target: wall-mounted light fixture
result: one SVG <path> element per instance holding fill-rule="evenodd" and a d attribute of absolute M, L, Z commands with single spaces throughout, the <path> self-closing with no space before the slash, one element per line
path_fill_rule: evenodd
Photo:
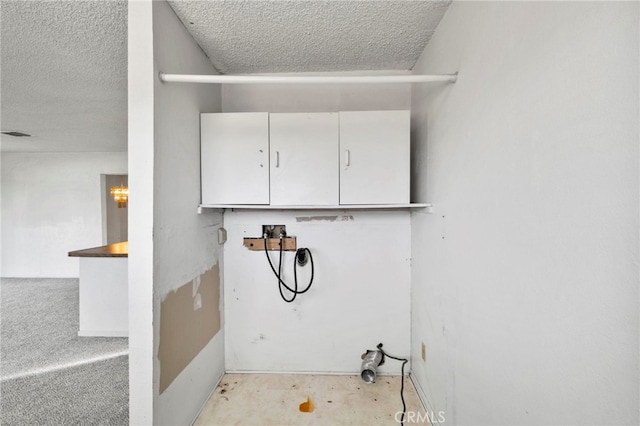
<path fill-rule="evenodd" d="M 110 188 L 110 194 L 113 196 L 118 208 L 126 208 L 128 200 L 128 187 L 124 187 L 122 182 L 120 186 L 115 186 Z"/>

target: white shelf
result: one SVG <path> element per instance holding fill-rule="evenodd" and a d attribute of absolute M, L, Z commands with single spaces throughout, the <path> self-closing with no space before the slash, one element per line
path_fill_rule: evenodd
<path fill-rule="evenodd" d="M 433 206 L 429 203 L 412 203 L 408 204 L 386 204 L 364 205 L 279 205 L 243 205 L 221 204 L 201 204 L 198 208 L 225 209 L 254 210 L 374 210 L 397 209 L 404 209 L 425 208 Z"/>

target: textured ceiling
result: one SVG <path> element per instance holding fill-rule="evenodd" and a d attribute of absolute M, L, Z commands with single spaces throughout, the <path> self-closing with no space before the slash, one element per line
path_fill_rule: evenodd
<path fill-rule="evenodd" d="M 401 0 L 381 1 L 335 0 L 311 1 L 289 0 L 256 1 L 246 0 L 170 0 L 169 3 L 218 70 L 224 74 L 372 70 L 408 70 L 412 68 L 448 8 L 450 1 Z"/>
<path fill-rule="evenodd" d="M 2 134 L 2 151 L 126 151 L 127 142 L 127 1 L 12 1 L 2 0 L 0 4 L 1 22 L 1 119 L 2 131 L 23 131 L 33 136 L 17 138 Z"/>
<path fill-rule="evenodd" d="M 1 54 L 1 131 L 21 131 L 33 136 L 18 138 L 1 134 L 1 151 L 125 151 L 127 146 L 127 0 L 64 0 L 46 1 L 0 0 Z M 421 53 L 449 5 L 450 1 L 410 0 L 272 0 L 171 0 L 170 4 L 217 69 L 226 74 L 291 72 L 381 70 L 410 70 Z"/>

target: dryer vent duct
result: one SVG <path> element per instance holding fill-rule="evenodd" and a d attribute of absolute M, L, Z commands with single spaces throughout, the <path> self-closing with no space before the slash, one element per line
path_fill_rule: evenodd
<path fill-rule="evenodd" d="M 360 374 L 363 381 L 367 383 L 375 383 L 377 371 L 378 366 L 384 364 L 384 355 L 381 350 L 367 350 L 367 352 L 362 355 L 361 374 Z"/>

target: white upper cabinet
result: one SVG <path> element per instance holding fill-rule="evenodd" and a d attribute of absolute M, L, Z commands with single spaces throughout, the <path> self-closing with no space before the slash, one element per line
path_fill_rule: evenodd
<path fill-rule="evenodd" d="M 335 205 L 339 204 L 338 161 L 338 113 L 275 113 L 270 115 L 270 150 L 271 154 L 270 171 L 271 205 Z"/>
<path fill-rule="evenodd" d="M 269 113 L 212 113 L 210 114 L 201 114 L 201 176 L 202 204 L 269 204 Z"/>
<path fill-rule="evenodd" d="M 340 205 L 358 204 L 408 204 L 410 197 L 410 111 L 359 111 L 357 112 L 340 112 Z"/>
<path fill-rule="evenodd" d="M 410 188 L 410 115 L 409 111 L 366 111 L 362 112 L 318 113 L 225 113 L 201 114 L 201 156 L 202 204 L 206 206 L 293 206 L 316 207 L 365 206 L 370 209 L 379 206 L 409 206 Z"/>

